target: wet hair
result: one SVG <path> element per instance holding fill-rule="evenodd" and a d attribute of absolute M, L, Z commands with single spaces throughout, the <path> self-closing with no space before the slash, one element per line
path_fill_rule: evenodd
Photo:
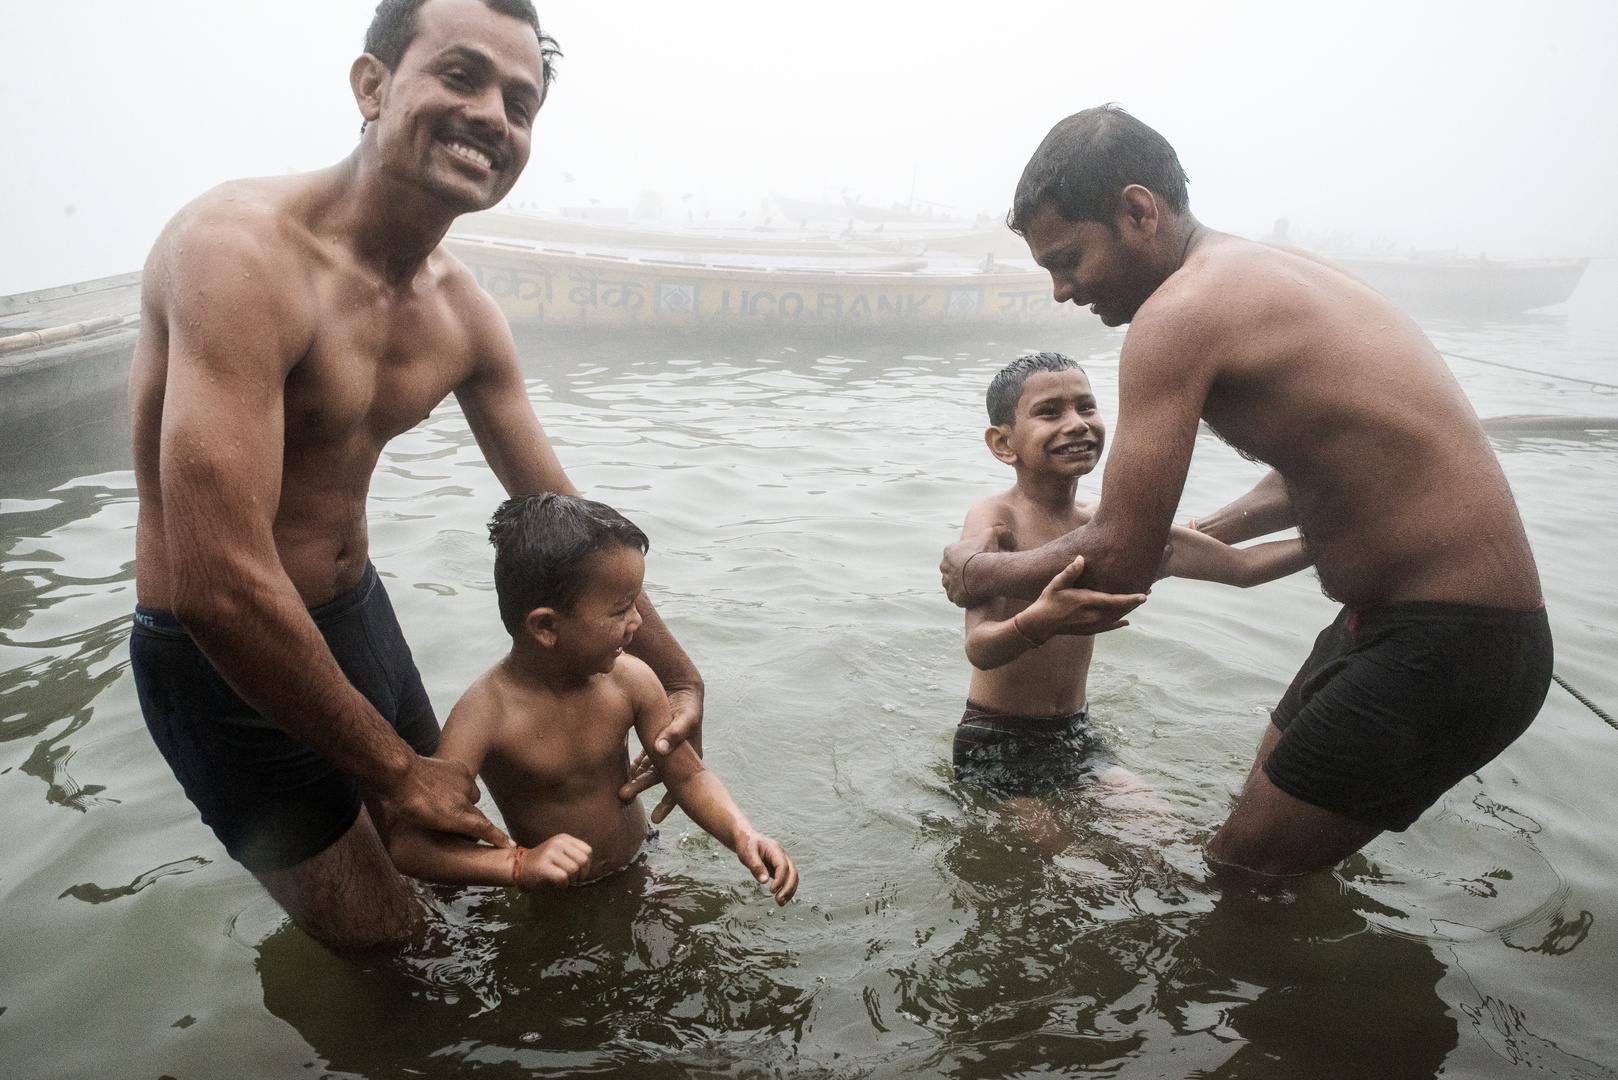
<path fill-rule="evenodd" d="M 365 36 L 364 51 L 382 62 L 389 71 L 395 71 L 417 33 L 416 16 L 426 0 L 381 0 Z M 489 9 L 525 22 L 533 28 L 539 43 L 542 57 L 542 92 L 547 92 L 555 76 L 553 60 L 561 55 L 557 41 L 541 28 L 532 0 L 482 0 Z"/>
<path fill-rule="evenodd" d="M 589 559 L 599 552 L 627 546 L 646 554 L 650 543 L 642 530 L 604 503 L 556 493 L 509 498 L 500 506 L 489 523 L 490 540 L 496 550 L 494 577 L 501 619 L 510 634 L 519 634 L 529 613 L 542 606 L 566 612 L 577 599 L 589 581 Z"/>
<path fill-rule="evenodd" d="M 1001 369 L 993 378 L 986 393 L 986 405 L 991 425 L 1014 425 L 1018 406 L 1026 381 L 1034 374 L 1042 372 L 1083 371 L 1082 367 L 1066 355 L 1053 352 L 1037 352 L 1023 355 Z"/>
<path fill-rule="evenodd" d="M 1172 146 L 1161 135 L 1116 104 L 1112 103 L 1073 114 L 1052 127 L 1023 170 L 1007 220 L 1008 228 L 1023 235 L 1041 206 L 1048 202 L 1064 220 L 1106 223 L 1117 236 L 1116 211 L 1122 190 L 1132 184 L 1143 185 L 1178 214 L 1188 211 L 1187 176 Z"/>

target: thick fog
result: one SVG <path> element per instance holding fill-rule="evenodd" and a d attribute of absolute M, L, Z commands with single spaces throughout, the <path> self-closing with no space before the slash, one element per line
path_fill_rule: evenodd
<path fill-rule="evenodd" d="M 661 194 L 664 219 L 760 223 L 766 195 L 926 204 L 970 222 L 981 212 L 1003 213 L 1023 164 L 1050 124 L 1081 107 L 1117 100 L 1171 139 L 1191 177 L 1192 208 L 1208 225 L 1256 236 L 1284 216 L 1302 233 L 1352 232 L 1355 241 L 1513 257 L 1618 253 L 1618 6 L 1607 0 L 1526 3 L 1448 2 L 1095 4 L 1089 3 L 757 3 L 539 0 L 541 19 L 565 49 L 558 82 L 537 126 L 533 159 L 510 199 L 523 207 L 634 206 L 644 191 Z M 0 0 L 0 294 L 137 269 L 161 224 L 190 198 L 225 178 L 319 168 L 351 150 L 360 123 L 346 81 L 373 6 L 366 0 L 83 0 L 73 3 Z"/>

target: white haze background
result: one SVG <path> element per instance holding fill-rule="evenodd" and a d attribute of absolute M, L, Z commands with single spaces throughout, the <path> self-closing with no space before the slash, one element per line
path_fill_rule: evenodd
<path fill-rule="evenodd" d="M 1053 122 L 1080 108 L 1115 99 L 1175 144 L 1190 175 L 1193 211 L 1213 227 L 1260 236 L 1281 216 L 1309 232 L 1352 231 L 1356 240 L 1511 257 L 1618 253 L 1618 5 L 1606 0 L 1550 2 L 1164 3 L 757 3 L 539 0 L 541 19 L 566 51 L 558 83 L 538 122 L 533 158 L 511 199 L 550 212 L 563 205 L 632 206 L 643 190 L 662 194 L 665 218 L 758 223 L 762 196 L 858 196 L 871 205 L 923 199 L 964 217 L 1003 212 L 1026 158 Z M 0 295 L 137 269 L 162 223 L 190 198 L 226 178 L 320 168 L 352 149 L 359 123 L 345 77 L 370 17 L 368 0 L 64 0 L 0 0 Z"/>

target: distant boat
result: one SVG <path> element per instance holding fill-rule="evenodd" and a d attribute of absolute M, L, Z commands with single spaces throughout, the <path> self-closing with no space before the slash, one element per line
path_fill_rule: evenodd
<path fill-rule="evenodd" d="M 879 252 L 721 250 L 702 253 L 644 248 L 627 251 L 564 251 L 542 241 L 451 234 L 445 245 L 472 270 L 480 286 L 493 296 L 512 325 L 559 328 L 735 329 L 772 326 L 835 328 L 1020 324 L 1078 318 L 1054 304 L 1049 276 L 1042 271 L 996 265 L 991 256 L 979 264 L 958 255 L 945 260 L 901 259 Z"/>
<path fill-rule="evenodd" d="M 1361 258 L 1332 256 L 1333 260 L 1415 315 L 1468 316 L 1510 315 L 1567 301 L 1572 294 L 1589 263 L 1588 258 L 1559 260 L 1502 260 L 1450 258 Z"/>

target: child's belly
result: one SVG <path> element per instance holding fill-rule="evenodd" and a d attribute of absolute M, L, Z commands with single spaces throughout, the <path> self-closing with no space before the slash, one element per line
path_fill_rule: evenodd
<path fill-rule="evenodd" d="M 1013 661 L 990 671 L 973 669 L 968 697 L 977 705 L 1015 715 L 1032 716 L 1059 716 L 1074 713 L 1085 705 L 1087 698 L 1087 677 L 1092 655 L 1094 638 L 1090 636 L 1057 636 Z"/>
<path fill-rule="evenodd" d="M 639 851 L 649 832 L 648 820 L 638 798 L 627 804 L 620 803 L 614 787 L 611 792 L 572 801 L 529 808 L 517 822 L 510 813 L 505 815 L 514 841 L 526 847 L 535 847 L 556 834 L 567 833 L 591 845 L 591 859 L 584 880 L 600 877 L 628 864 Z"/>

